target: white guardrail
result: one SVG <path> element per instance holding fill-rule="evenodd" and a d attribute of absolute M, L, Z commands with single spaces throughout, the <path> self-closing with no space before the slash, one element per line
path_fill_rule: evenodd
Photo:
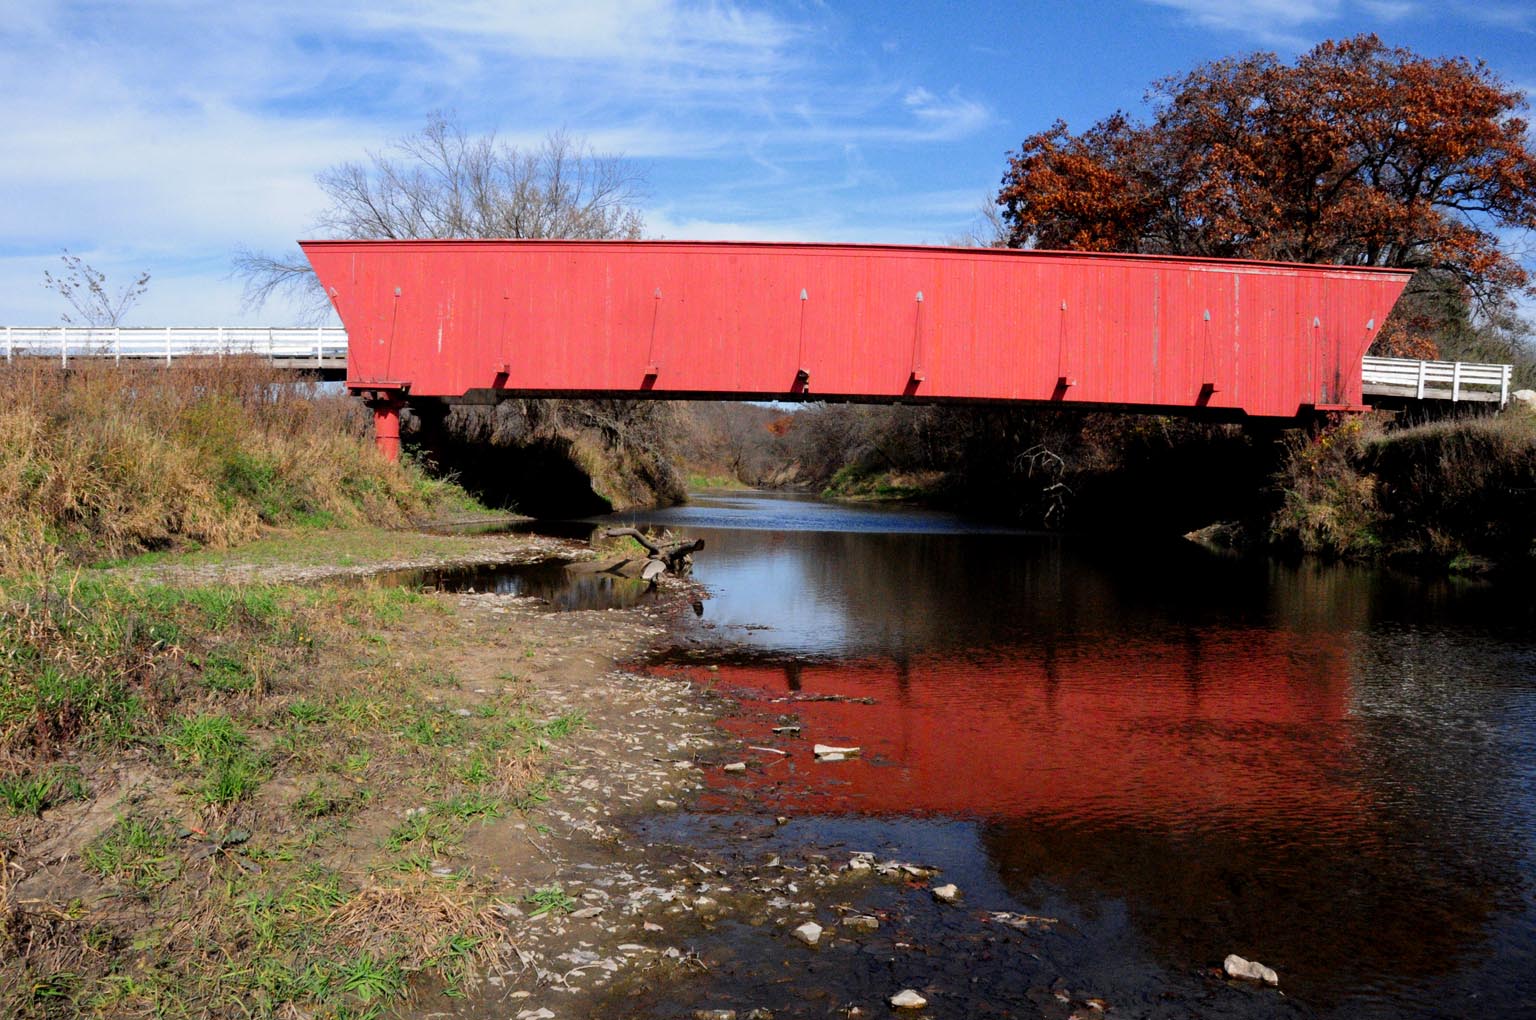
<path fill-rule="evenodd" d="M 175 358 L 192 356 L 257 355 L 276 362 L 306 363 L 311 367 L 344 367 L 347 354 L 347 335 L 342 327 L 278 328 L 215 327 L 197 328 L 159 327 L 6 327 L 0 339 L 6 361 L 22 356 L 51 357 L 66 366 L 71 359 L 154 360 L 170 364 Z"/>
<path fill-rule="evenodd" d="M 1502 407 L 1509 403 L 1512 372 L 1512 365 L 1365 357 L 1362 366 L 1363 394 L 1367 396 L 1387 396 L 1437 400 L 1496 402 Z"/>

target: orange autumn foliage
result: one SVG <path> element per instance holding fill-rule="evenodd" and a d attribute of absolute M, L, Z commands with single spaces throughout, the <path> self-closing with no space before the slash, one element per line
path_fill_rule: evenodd
<path fill-rule="evenodd" d="M 1368 35 L 1320 45 L 1288 65 L 1270 53 L 1220 60 L 1156 83 L 1149 94 L 1155 117 L 1140 124 L 1118 112 L 1076 135 L 1062 122 L 1028 138 L 1011 157 L 999 196 L 1012 245 L 1414 268 L 1449 275 L 1475 298 L 1496 298 L 1532 285 L 1526 269 L 1499 245 L 1496 229 L 1536 227 L 1536 155 L 1528 145 L 1524 97 L 1481 64 L 1458 58 L 1425 58 Z M 1425 349 L 1410 326 L 1397 341 L 1404 349 Z"/>

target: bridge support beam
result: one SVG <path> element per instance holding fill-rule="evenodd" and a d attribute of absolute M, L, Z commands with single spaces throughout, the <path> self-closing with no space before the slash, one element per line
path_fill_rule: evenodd
<path fill-rule="evenodd" d="M 400 412 L 404 406 L 404 400 L 389 400 L 371 404 L 374 417 L 375 440 L 378 451 L 390 462 L 398 462 L 400 455 Z"/>
<path fill-rule="evenodd" d="M 400 455 L 400 412 L 406 405 L 406 396 L 408 388 L 407 384 L 376 384 L 348 385 L 354 394 L 360 397 L 373 413 L 376 448 L 385 459 L 393 463 L 398 462 Z"/>

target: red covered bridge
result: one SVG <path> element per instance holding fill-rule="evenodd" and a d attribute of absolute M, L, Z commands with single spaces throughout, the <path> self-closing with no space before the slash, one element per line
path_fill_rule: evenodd
<path fill-rule="evenodd" d="M 900 246 L 759 243 L 434 240 L 426 241 L 314 241 L 301 243 L 348 331 L 348 386 L 374 406 L 381 448 L 398 450 L 398 411 L 410 400 L 547 396 L 961 402 L 1016 401 L 1170 413 L 1293 418 L 1322 410 L 1362 410 L 1361 359 L 1412 273 L 1399 270 L 1163 257 Z"/>

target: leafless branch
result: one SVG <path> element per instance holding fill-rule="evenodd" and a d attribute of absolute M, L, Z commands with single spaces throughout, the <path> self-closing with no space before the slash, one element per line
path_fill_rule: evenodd
<path fill-rule="evenodd" d="M 302 252 L 296 250 L 279 256 L 242 246 L 237 248 L 233 260 L 233 275 L 244 280 L 243 304 L 248 309 L 260 309 L 272 297 L 281 295 L 293 298 L 299 307 L 298 316 L 302 323 L 315 324 L 326 320 L 330 310 L 330 303 Z"/>
<path fill-rule="evenodd" d="M 324 170 L 315 178 L 330 203 L 316 220 L 321 235 L 343 239 L 468 238 L 515 238 L 632 239 L 640 237 L 645 224 L 636 203 L 644 193 L 644 173 L 619 156 L 596 153 L 585 141 L 561 131 L 552 132 L 536 147 L 523 149 L 500 142 L 494 134 L 471 135 L 449 114 L 433 114 L 420 132 L 394 141 L 384 151 L 367 153 L 364 161 L 342 163 Z M 277 257 L 243 248 L 235 254 L 234 273 L 245 280 L 247 305 L 257 306 L 275 295 L 306 292 L 314 286 L 308 265 L 299 254 Z M 319 308 L 325 308 L 324 294 L 319 294 Z"/>
<path fill-rule="evenodd" d="M 97 327 L 117 327 L 131 308 L 146 291 L 151 274 L 142 271 L 133 281 L 114 292 L 109 289 L 104 275 L 78 256 L 72 255 L 65 249 L 61 256 L 65 268 L 58 277 L 45 269 L 43 276 L 43 286 L 60 294 L 75 311 L 74 317 L 66 312 L 60 316 L 65 324 Z"/>

